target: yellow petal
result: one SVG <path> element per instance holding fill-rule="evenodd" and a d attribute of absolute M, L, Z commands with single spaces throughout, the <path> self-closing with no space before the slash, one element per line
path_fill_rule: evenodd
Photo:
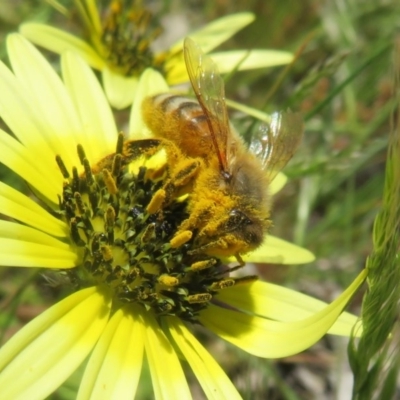
<path fill-rule="evenodd" d="M 257 281 L 250 284 L 244 285 L 240 285 L 220 291 L 218 295 L 218 300 L 238 309 L 246 312 L 255 314 L 273 320 L 285 322 L 297 321 L 308 317 L 324 308 L 328 305 L 321 301 L 291 289 L 277 285 L 260 281 Z M 346 312 L 341 314 L 339 318 L 329 330 L 328 333 L 346 336 L 349 336 L 352 329 L 357 321 L 357 317 Z"/>
<path fill-rule="evenodd" d="M 289 52 L 274 50 L 237 50 L 233 51 L 228 51 L 211 53 L 209 55 L 217 65 L 220 73 L 227 73 L 231 72 L 237 68 L 239 70 L 246 70 L 262 68 L 266 68 L 289 64 L 293 59 L 293 55 Z"/>
<path fill-rule="evenodd" d="M 200 314 L 200 320 L 204 326 L 223 338 L 253 355 L 269 358 L 283 357 L 295 354 L 308 348 L 321 338 L 330 328 L 336 320 L 352 296 L 365 279 L 367 274 L 365 269 L 345 291 L 332 303 L 312 316 L 299 321 L 289 322 L 278 322 L 214 306 L 210 306 Z"/>
<path fill-rule="evenodd" d="M 286 175 L 280 172 L 281 173 L 278 173 L 270 184 L 269 187 L 269 192 L 272 196 L 273 195 L 277 193 L 283 188 L 286 183 L 288 179 Z"/>
<path fill-rule="evenodd" d="M 251 23 L 255 18 L 253 14 L 249 12 L 243 12 L 222 17 L 208 24 L 204 27 L 194 32 L 189 35 L 202 49 L 206 54 L 227 40 L 240 30 Z M 181 39 L 170 48 L 171 53 L 176 53 L 182 50 L 183 46 L 183 39 Z"/>
<path fill-rule="evenodd" d="M 77 255 L 73 252 L 69 250 L 61 250 L 53 246 L 47 246 L 17 239 L 16 240 L 4 238 L 0 238 L 0 247 L 2 250 L 0 261 L 0 266 L 15 267 L 36 267 L 59 269 L 66 269 L 75 267 L 77 264 Z"/>
<path fill-rule="evenodd" d="M 109 399 L 130 400 L 134 398 L 139 380 L 142 367 L 144 344 L 144 326 L 141 320 L 132 316 L 139 314 L 131 307 L 127 306 L 119 310 L 113 315 L 95 348 L 90 358 L 84 374 L 77 398 L 78 400 L 91 399 Z"/>
<path fill-rule="evenodd" d="M 277 66 L 289 64 L 293 59 L 293 55 L 289 52 L 274 50 L 237 50 L 233 51 L 227 51 L 208 54 L 218 67 L 218 71 L 222 74 L 229 73 L 237 69 L 238 71 L 265 68 L 269 68 Z M 178 84 L 188 81 L 188 76 L 182 54 L 178 53 L 167 60 L 166 69 L 168 72 L 168 81 L 172 84 Z M 194 39 L 192 35 L 189 36 Z M 201 46 L 205 52 L 204 47 Z M 194 40 L 199 44 L 198 41 Z"/>
<path fill-rule="evenodd" d="M 40 192 L 45 196 L 54 202 L 58 203 L 57 194 L 54 188 L 59 187 L 61 175 L 55 162 L 55 156 L 53 151 L 46 141 L 43 132 L 46 128 L 40 119 L 35 109 L 36 104 L 26 96 L 26 90 L 10 71 L 0 62 L 0 97 L 0 115 L 21 143 L 17 141 L 10 135 L 0 129 L 0 146 L 2 150 L 2 162 L 26 180 Z M 37 163 L 38 157 L 40 153 L 40 163 Z"/>
<path fill-rule="evenodd" d="M 3 93 L 0 97 L 0 114 L 8 126 L 21 143 L 30 148 L 34 152 L 40 153 L 42 157 L 42 161 L 47 163 L 47 168 L 52 160 L 54 163 L 54 153 L 43 138 L 41 132 L 44 128 L 34 109 L 34 105 L 26 95 L 26 90 L 5 65 L 0 61 L 0 93 Z M 22 114 L 25 118 L 20 118 Z"/>
<path fill-rule="evenodd" d="M 254 15 L 248 12 L 244 12 L 225 16 L 210 23 L 203 28 L 195 32 L 190 33 L 190 37 L 200 46 L 206 54 L 227 40 L 237 32 L 249 24 L 254 20 Z M 167 78 L 169 84 L 174 85 L 188 81 L 188 76 L 183 55 L 183 39 L 181 39 L 173 45 L 170 50 L 170 56 L 165 65 L 165 70 L 168 71 Z"/>
<path fill-rule="evenodd" d="M 189 81 L 189 77 L 187 71 L 183 56 L 183 52 L 173 57 L 166 61 L 165 68 L 167 72 L 167 80 L 168 84 L 172 86 L 181 84 Z"/>
<path fill-rule="evenodd" d="M 234 101 L 229 99 L 225 99 L 227 105 L 230 107 L 242 112 L 243 113 L 251 116 L 264 122 L 265 123 L 269 124 L 271 121 L 271 116 L 268 114 L 261 111 Z"/>
<path fill-rule="evenodd" d="M 33 320 L 17 333 L 0 351 L 0 390 L 2 400 L 29 399 L 40 399 L 44 398 L 54 391 L 81 363 L 92 349 L 107 323 L 111 307 L 111 297 L 92 287 L 75 293 L 52 307 Z"/>
<path fill-rule="evenodd" d="M 66 224 L 53 216 L 35 202 L 25 195 L 0 181 L 0 209 L 2 214 L 20 221 L 32 227 L 45 232 L 54 236 L 63 237 L 68 236 L 68 228 Z"/>
<path fill-rule="evenodd" d="M 31 152 L 8 134 L 0 129 L 0 148 L 2 149 L 1 162 L 21 177 L 40 193 L 54 204 L 58 204 L 58 199 L 57 194 L 60 192 L 62 183 L 62 177 L 60 172 L 58 172 L 58 178 L 44 161 L 43 165 L 39 162 L 37 154 Z M 47 173 L 41 173 L 41 168 L 38 167 L 48 166 Z M 51 183 L 55 180 L 55 184 Z"/>
<path fill-rule="evenodd" d="M 176 353 L 171 344 L 152 315 L 150 313 L 142 314 L 145 326 L 145 348 L 148 362 L 150 369 L 155 398 L 158 399 L 191 399 L 190 391 L 184 374 Z"/>
<path fill-rule="evenodd" d="M 105 62 L 89 44 L 75 36 L 64 31 L 44 24 L 34 23 L 26 23 L 21 26 L 19 30 L 22 35 L 32 42 L 49 50 L 61 54 L 68 50 L 78 54 L 92 67 L 100 70 L 106 66 Z"/>
<path fill-rule="evenodd" d="M 219 73 L 223 74 L 231 72 L 235 70 L 247 70 L 261 68 L 267 68 L 289 64 L 293 59 L 293 55 L 289 52 L 270 50 L 238 50 L 234 51 L 228 51 L 208 54 L 217 65 Z M 176 54 L 166 61 L 166 69 L 168 72 L 168 82 L 172 85 L 181 84 L 189 80 L 183 57 L 183 54 Z M 248 114 L 252 115 L 261 120 L 268 122 L 271 120 L 263 113 L 254 109 L 248 108 Z M 234 107 L 235 102 L 229 100 L 230 106 L 241 110 L 245 110 L 245 106 L 240 106 Z"/>
<path fill-rule="evenodd" d="M 99 36 L 101 35 L 102 29 L 102 24 L 100 18 L 97 1 L 95 0 L 84 0 L 85 2 L 79 1 L 75 3 L 77 7 L 79 12 L 84 19 L 85 23 L 89 29 Z"/>
<path fill-rule="evenodd" d="M 68 94 L 65 87 L 57 74 L 44 57 L 25 39 L 21 35 L 13 34 L 7 37 L 8 52 L 14 73 L 23 86 L 25 91 L 25 97 L 35 104 L 35 111 L 42 124 L 42 130 L 41 135 L 46 138 L 46 142 L 50 145 L 54 153 L 62 156 L 64 162 L 69 170 L 77 161 L 76 149 L 82 129 L 75 107 Z"/>
<path fill-rule="evenodd" d="M 16 240 L 20 239 L 29 242 L 37 244 L 41 244 L 49 246 L 53 246 L 60 250 L 66 250 L 70 249 L 70 245 L 47 234 L 39 231 L 35 229 L 21 224 L 8 221 L 0 220 L 0 238 L 16 239 Z"/>
<path fill-rule="evenodd" d="M 213 400 L 228 399 L 241 399 L 240 395 L 226 374 L 214 359 L 178 318 L 168 318 L 168 323 L 169 331 L 174 341 L 188 362 L 203 389 L 207 399 Z"/>
<path fill-rule="evenodd" d="M 61 63 L 64 81 L 71 98 L 72 98 L 82 122 L 83 128 L 80 137 L 80 144 L 83 145 L 87 158 L 93 163 L 115 151 L 118 130 L 116 126 L 113 114 L 98 80 L 95 76 L 93 72 L 81 58 L 74 53 L 68 52 L 63 55 L 61 59 Z"/>
<path fill-rule="evenodd" d="M 150 131 L 144 123 L 142 113 L 142 102 L 146 97 L 162 93 L 168 92 L 169 88 L 163 76 L 158 72 L 149 68 L 141 75 L 135 95 L 135 98 L 131 110 L 129 126 L 129 136 L 133 139 L 139 139 L 148 138 L 152 136 Z"/>
<path fill-rule="evenodd" d="M 106 67 L 102 71 L 102 77 L 104 89 L 109 102 L 111 106 L 119 110 L 127 107 L 131 105 L 133 101 L 137 87 L 138 83 L 138 79 L 136 76 L 128 77 L 122 75 L 114 72 Z"/>
<path fill-rule="evenodd" d="M 17 223 L 0 220 L 0 244 L 1 252 L 0 265 L 7 266 L 41 267 L 54 268 L 70 268 L 77 265 L 78 258 L 77 254 L 68 244 L 35 229 Z"/>
<path fill-rule="evenodd" d="M 315 256 L 310 251 L 286 241 L 270 235 L 268 235 L 261 246 L 254 251 L 247 254 L 242 257 L 246 262 L 281 264 L 302 264 L 311 262 L 315 260 Z"/>

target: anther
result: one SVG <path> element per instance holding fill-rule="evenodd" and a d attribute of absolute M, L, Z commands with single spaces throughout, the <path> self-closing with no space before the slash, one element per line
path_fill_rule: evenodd
<path fill-rule="evenodd" d="M 89 161 L 86 158 L 82 160 L 82 162 L 84 169 L 85 175 L 85 179 L 89 188 L 91 186 L 93 185 L 95 181 L 94 178 Z"/>
<path fill-rule="evenodd" d="M 159 189 L 153 196 L 151 199 L 149 204 L 147 205 L 146 210 L 149 214 L 153 214 L 157 212 L 165 201 L 166 197 L 166 193 L 164 189 Z"/>
<path fill-rule="evenodd" d="M 118 153 L 114 156 L 112 166 L 112 175 L 115 179 L 116 178 L 120 175 L 122 164 L 122 155 Z"/>
<path fill-rule="evenodd" d="M 78 211 L 80 215 L 84 215 L 86 211 L 86 208 L 82 199 L 82 197 L 80 193 L 79 192 L 75 192 L 74 195 L 75 203 L 77 207 Z"/>
<path fill-rule="evenodd" d="M 123 150 L 124 142 L 124 136 L 122 132 L 121 131 L 118 135 L 116 147 L 116 154 L 122 154 Z"/>
<path fill-rule="evenodd" d="M 108 241 L 109 244 L 114 244 L 114 230 L 116 214 L 114 208 L 110 205 L 108 205 L 105 215 L 105 230 L 107 231 Z"/>
<path fill-rule="evenodd" d="M 171 311 L 173 309 L 174 305 L 173 301 L 170 299 L 164 299 L 156 301 L 158 302 L 156 306 L 159 312 L 164 313 Z M 172 301 L 172 305 L 171 303 Z"/>
<path fill-rule="evenodd" d="M 139 166 L 139 171 L 137 176 L 137 180 L 139 183 L 143 183 L 145 181 L 146 169 L 145 167 L 141 166 L 140 168 Z"/>
<path fill-rule="evenodd" d="M 113 258 L 112 248 L 110 246 L 106 245 L 102 245 L 100 249 L 103 257 L 104 261 L 111 261 Z"/>
<path fill-rule="evenodd" d="M 70 178 L 70 175 L 62 159 L 59 155 L 56 155 L 56 162 L 64 178 L 66 179 Z"/>
<path fill-rule="evenodd" d="M 223 279 L 223 280 L 216 282 L 213 283 L 210 287 L 211 290 L 219 290 L 234 286 L 235 284 L 235 279 Z"/>
<path fill-rule="evenodd" d="M 108 230 L 114 228 L 116 215 L 114 208 L 110 205 L 108 205 L 105 215 L 106 226 L 106 230 Z"/>
<path fill-rule="evenodd" d="M 141 237 L 141 242 L 142 244 L 147 243 L 152 239 L 155 231 L 155 223 L 151 223 L 147 225 Z"/>
<path fill-rule="evenodd" d="M 71 187 L 73 192 L 78 192 L 80 187 L 80 181 L 78 171 L 76 167 L 73 167 L 72 170 L 72 176 Z"/>
<path fill-rule="evenodd" d="M 170 240 L 170 244 L 172 248 L 177 248 L 186 243 L 191 239 L 193 234 L 191 231 L 187 230 L 186 231 L 180 232 L 176 235 Z"/>
<path fill-rule="evenodd" d="M 99 201 L 99 194 L 97 190 L 95 190 L 89 189 L 89 199 L 92 210 L 94 215 L 96 215 L 96 213 Z"/>
<path fill-rule="evenodd" d="M 200 303 L 205 303 L 209 302 L 212 298 L 212 295 L 208 293 L 201 293 L 199 294 L 191 295 L 187 296 L 186 300 L 191 304 Z"/>
<path fill-rule="evenodd" d="M 76 245 L 81 247 L 85 245 L 85 243 L 81 238 L 79 232 L 77 220 L 74 218 L 73 217 L 70 221 L 70 227 L 71 237 L 74 242 Z"/>
<path fill-rule="evenodd" d="M 141 272 L 139 268 L 135 267 L 133 267 L 127 275 L 126 279 L 126 283 L 129 284 L 135 281 L 136 278 L 139 277 Z"/>
<path fill-rule="evenodd" d="M 208 259 L 210 260 L 199 261 L 192 264 L 191 265 L 188 269 L 188 270 L 195 271 L 199 271 L 210 268 L 211 267 L 213 266 L 218 262 L 214 259 Z"/>
<path fill-rule="evenodd" d="M 175 277 L 166 274 L 162 274 L 158 279 L 158 282 L 166 286 L 172 287 L 178 285 L 179 283 L 179 279 Z"/>
<path fill-rule="evenodd" d="M 77 153 L 80 161 L 83 166 L 83 164 L 84 160 L 86 159 L 86 155 L 82 145 L 78 144 L 77 149 Z"/>
<path fill-rule="evenodd" d="M 103 176 L 104 184 L 105 184 L 108 191 L 111 195 L 116 195 L 118 191 L 117 185 L 114 179 L 109 170 L 105 169 L 104 168 L 102 172 Z"/>

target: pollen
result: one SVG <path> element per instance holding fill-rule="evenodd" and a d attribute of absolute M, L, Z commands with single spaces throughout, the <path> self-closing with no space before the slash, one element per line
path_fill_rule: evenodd
<path fill-rule="evenodd" d="M 180 232 L 170 240 L 171 247 L 173 248 L 177 248 L 188 242 L 192 237 L 193 233 L 191 231 L 187 230 L 186 231 Z"/>
<path fill-rule="evenodd" d="M 175 277 L 167 275 L 161 275 L 158 279 L 159 283 L 163 284 L 170 287 L 175 286 L 179 284 L 179 279 Z"/>
<path fill-rule="evenodd" d="M 212 302 L 218 291 L 234 285 L 237 278 L 232 278 L 227 275 L 228 268 L 223 268 L 221 260 L 202 251 L 196 243 L 196 227 L 192 230 L 180 230 L 183 223 L 190 218 L 190 204 L 192 200 L 190 191 L 182 198 L 178 191 L 170 191 L 167 202 L 164 187 L 180 187 L 182 180 L 190 187 L 190 179 L 196 180 L 197 174 L 192 172 L 198 167 L 197 160 L 185 158 L 183 165 L 188 166 L 179 173 L 170 168 L 157 168 L 157 174 L 153 174 L 145 165 L 151 165 L 151 158 L 157 156 L 157 151 L 164 151 L 165 141 L 151 140 L 129 141 L 122 146 L 120 139 L 115 152 L 91 166 L 82 146 L 78 146 L 78 156 L 84 172 L 79 175 L 77 166 L 68 172 L 61 158 L 57 157 L 60 172 L 64 180 L 59 215 L 70 226 L 70 237 L 81 259 L 80 267 L 67 271 L 72 283 L 82 287 L 92 284 L 108 285 L 113 291 L 116 306 L 128 303 L 140 304 L 145 310 L 154 312 L 157 316 L 174 315 L 191 322 L 196 322 L 198 313 Z"/>
<path fill-rule="evenodd" d="M 217 261 L 214 259 L 208 259 L 210 260 L 201 261 L 193 263 L 190 267 L 191 270 L 194 271 L 200 271 L 209 268 L 213 267 L 216 263 Z"/>
<path fill-rule="evenodd" d="M 103 169 L 103 176 L 104 182 L 106 186 L 109 193 L 113 195 L 115 195 L 117 192 L 117 186 L 115 181 L 109 170 L 105 169 L 104 171 Z"/>
<path fill-rule="evenodd" d="M 166 199 L 166 193 L 164 189 L 159 189 L 155 194 L 146 208 L 146 209 L 149 214 L 153 214 L 157 212 L 165 201 Z"/>

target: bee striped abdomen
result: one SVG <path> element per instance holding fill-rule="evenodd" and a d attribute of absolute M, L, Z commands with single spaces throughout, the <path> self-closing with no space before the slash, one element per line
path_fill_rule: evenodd
<path fill-rule="evenodd" d="M 208 124 L 208 119 L 200 105 L 194 100 L 182 96 L 167 94 L 161 94 L 146 99 L 143 104 L 143 110 L 144 120 L 155 136 L 160 136 L 170 140 L 180 147 L 188 156 L 206 158 L 213 150 L 212 142 Z"/>

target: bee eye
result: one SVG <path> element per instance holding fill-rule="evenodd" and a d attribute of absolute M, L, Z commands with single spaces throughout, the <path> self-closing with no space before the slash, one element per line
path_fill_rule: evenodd
<path fill-rule="evenodd" d="M 235 209 L 230 211 L 228 220 L 226 223 L 226 230 L 229 231 L 233 231 L 239 228 L 252 223 L 252 222 L 245 214 L 238 210 Z"/>

